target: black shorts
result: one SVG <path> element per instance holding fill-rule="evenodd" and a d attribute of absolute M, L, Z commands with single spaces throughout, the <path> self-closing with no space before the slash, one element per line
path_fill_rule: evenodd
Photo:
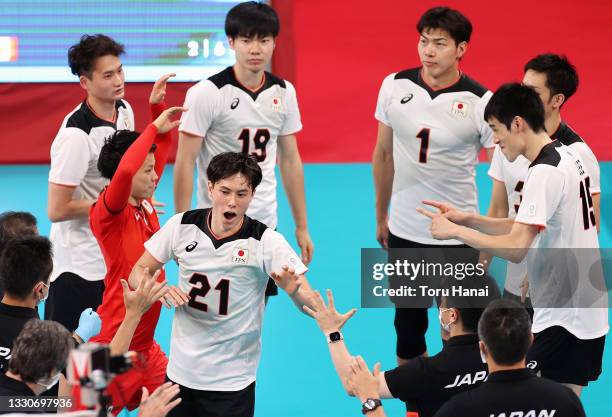
<path fill-rule="evenodd" d="M 266 287 L 265 294 L 266 297 L 273 296 L 277 296 L 278 294 L 278 287 L 275 283 L 273 279 L 269 278 L 268 282 Z"/>
<path fill-rule="evenodd" d="M 88 281 L 73 273 L 65 272 L 56 277 L 58 278 L 50 284 L 49 296 L 45 303 L 45 311 L 44 316 L 45 320 L 51 320 L 59 322 L 63 325 L 71 332 L 77 328 L 80 316 L 83 310 L 90 307 L 95 311 L 101 303 L 104 290 L 104 281 Z"/>
<path fill-rule="evenodd" d="M 527 354 L 527 366 L 542 376 L 556 381 L 560 383 L 571 384 L 582 386 L 587 386 L 589 382 L 597 380 L 602 370 L 602 360 L 605 343 L 605 336 L 586 340 L 578 338 L 561 326 L 554 326 L 535 334 L 534 342 Z"/>
<path fill-rule="evenodd" d="M 179 396 L 182 400 L 177 407 L 170 411 L 166 416 L 171 417 L 253 417 L 254 413 L 255 397 L 255 381 L 241 391 L 210 391 L 198 390 L 185 387 L 179 384 L 180 390 Z"/>
<path fill-rule="evenodd" d="M 397 338 L 396 352 L 397 356 L 403 359 L 410 359 L 422 355 L 426 350 L 425 334 L 428 326 L 428 320 L 427 309 L 432 306 L 432 297 L 419 298 L 414 297 L 409 301 L 416 304 L 410 308 L 397 306 L 396 309 L 394 322 Z M 424 244 L 412 241 L 406 240 L 389 233 L 388 242 L 389 249 L 443 249 L 471 249 L 463 254 L 469 256 L 470 261 L 477 262 L 479 254 L 478 250 L 472 249 L 466 245 L 436 245 Z M 390 251 L 389 258 L 389 263 L 393 263 L 396 258 L 392 251 Z M 447 254 L 442 254 L 447 258 L 453 258 L 457 256 L 451 252 Z"/>

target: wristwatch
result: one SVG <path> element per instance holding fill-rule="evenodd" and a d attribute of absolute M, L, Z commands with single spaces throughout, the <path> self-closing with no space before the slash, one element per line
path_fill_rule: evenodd
<path fill-rule="evenodd" d="M 373 411 L 377 408 L 382 405 L 381 401 L 380 399 L 376 399 L 368 398 L 362 405 L 362 414 L 366 414 L 369 412 Z"/>
<path fill-rule="evenodd" d="M 343 336 L 341 332 L 337 331 L 330 333 L 327 336 L 328 343 L 336 343 L 342 340 L 343 340 Z"/>

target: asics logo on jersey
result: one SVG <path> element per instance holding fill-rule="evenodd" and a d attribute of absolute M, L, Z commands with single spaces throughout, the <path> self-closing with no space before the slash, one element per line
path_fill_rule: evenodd
<path fill-rule="evenodd" d="M 239 98 L 234 98 L 234 99 L 231 104 L 230 107 L 232 110 L 236 108 L 239 104 L 240 101 Z"/>
<path fill-rule="evenodd" d="M 197 246 L 199 244 L 195 241 L 192 242 L 192 243 L 187 246 L 186 246 L 185 250 L 188 252 L 190 252 L 194 250 Z"/>
<path fill-rule="evenodd" d="M 411 93 L 401 99 L 400 102 L 401 104 L 405 104 L 409 102 L 413 97 L 413 94 Z"/>

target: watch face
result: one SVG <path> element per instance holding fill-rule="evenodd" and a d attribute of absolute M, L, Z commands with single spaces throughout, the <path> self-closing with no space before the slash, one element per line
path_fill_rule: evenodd
<path fill-rule="evenodd" d="M 334 332 L 330 334 L 329 337 L 332 342 L 336 342 L 341 340 L 341 334 L 338 332 Z"/>
<path fill-rule="evenodd" d="M 374 401 L 375 400 L 369 399 L 362 405 L 369 410 L 370 410 L 374 409 L 375 405 L 376 405 Z"/>

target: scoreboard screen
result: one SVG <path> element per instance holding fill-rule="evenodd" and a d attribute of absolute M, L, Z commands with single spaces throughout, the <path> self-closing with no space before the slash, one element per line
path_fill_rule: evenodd
<path fill-rule="evenodd" d="M 0 0 L 0 82 L 73 82 L 78 79 L 70 71 L 67 61 L 67 49 L 78 41 L 83 34 L 106 34 L 125 46 L 126 53 L 121 57 L 127 80 L 131 82 L 149 82 L 168 72 L 174 72 L 178 75 L 172 81 L 196 81 L 209 76 L 234 63 L 233 53 L 230 49 L 224 31 L 224 23 L 227 12 L 240 1 L 208 0 L 92 0 L 85 1 L 27 0 L 16 1 Z"/>

